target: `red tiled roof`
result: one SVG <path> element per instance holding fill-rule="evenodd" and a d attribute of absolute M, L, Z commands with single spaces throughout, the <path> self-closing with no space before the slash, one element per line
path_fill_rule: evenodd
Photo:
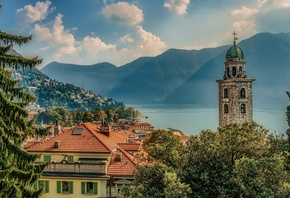
<path fill-rule="evenodd" d="M 118 143 L 119 146 L 126 151 L 138 151 L 140 149 L 141 145 L 140 143 Z"/>
<path fill-rule="evenodd" d="M 187 140 L 191 137 L 188 136 L 183 135 L 179 136 L 180 138 L 180 140 Z"/>
<path fill-rule="evenodd" d="M 126 176 L 131 175 L 133 176 L 136 169 L 136 163 L 133 156 L 127 153 L 127 152 L 120 148 L 119 150 L 118 148 L 118 152 L 122 153 L 122 158 L 120 162 L 116 162 L 115 160 L 116 154 L 113 154 L 108 170 L 108 175 L 122 175 Z"/>
<path fill-rule="evenodd" d="M 43 142 L 35 145 L 29 148 L 28 151 L 33 152 L 31 151 L 48 152 L 86 152 L 103 153 L 110 152 L 119 146 L 116 144 L 123 142 L 127 137 L 119 134 L 115 132 L 111 132 L 109 137 L 101 133 L 98 127 L 101 125 L 97 125 L 90 123 L 85 123 L 66 131 Z M 84 128 L 82 135 L 72 135 L 72 133 L 75 128 Z M 58 149 L 54 149 L 54 141 L 60 141 L 60 145 Z"/>

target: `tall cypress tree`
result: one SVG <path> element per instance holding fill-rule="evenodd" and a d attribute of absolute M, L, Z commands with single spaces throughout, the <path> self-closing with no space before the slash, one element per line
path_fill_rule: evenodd
<path fill-rule="evenodd" d="M 34 164 L 35 160 L 39 157 L 38 155 L 30 154 L 22 150 L 21 147 L 26 139 L 30 136 L 34 136 L 34 134 L 44 135 L 47 130 L 35 128 L 33 124 L 35 119 L 31 120 L 27 120 L 28 112 L 23 108 L 36 98 L 24 92 L 22 88 L 15 86 L 19 81 L 10 79 L 12 74 L 11 70 L 24 69 L 29 68 L 31 69 L 42 61 L 36 58 L 32 59 L 27 59 L 21 56 L 12 55 L 8 53 L 14 44 L 20 45 L 28 43 L 32 36 L 27 37 L 17 36 L 0 31 L 0 197 L 39 197 L 41 190 L 33 190 L 32 186 L 38 179 L 47 164 Z"/>

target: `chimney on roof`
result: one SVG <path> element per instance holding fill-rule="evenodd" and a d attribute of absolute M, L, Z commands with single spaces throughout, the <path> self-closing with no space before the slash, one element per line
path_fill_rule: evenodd
<path fill-rule="evenodd" d="M 55 141 L 54 142 L 54 148 L 58 149 L 60 146 L 60 142 L 61 141 L 57 140 Z"/>
<path fill-rule="evenodd" d="M 111 125 L 107 125 L 109 124 L 105 121 L 103 121 L 101 127 L 100 128 L 100 132 L 105 135 L 109 137 L 110 137 L 111 127 Z"/>
<path fill-rule="evenodd" d="M 59 135 L 61 131 L 61 129 L 59 125 L 55 125 L 54 128 L 54 136 Z"/>

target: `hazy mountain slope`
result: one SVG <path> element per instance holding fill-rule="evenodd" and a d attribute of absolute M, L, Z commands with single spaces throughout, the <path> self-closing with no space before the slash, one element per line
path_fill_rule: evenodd
<path fill-rule="evenodd" d="M 88 90 L 93 91 L 96 93 L 101 93 L 104 88 L 109 87 L 111 83 L 109 79 L 111 78 L 111 74 L 117 67 L 109 63 L 101 63 L 93 65 L 88 66 L 84 66 L 71 64 L 67 64 L 55 62 L 53 62 L 44 67 L 40 71 L 47 75 L 51 78 L 65 83 L 70 83 L 80 87 L 83 87 Z"/>
<path fill-rule="evenodd" d="M 285 91 L 290 89 L 290 34 L 279 34 L 261 33 L 239 43 L 238 45 L 244 52 L 246 62 L 246 71 L 249 78 L 254 78 L 257 80 L 253 84 L 253 96 L 255 104 L 269 104 L 267 103 L 275 104 L 287 102 L 287 98 L 285 94 Z M 218 83 L 214 80 L 222 79 L 224 72 L 224 64 L 226 51 L 223 53 L 215 57 L 204 65 L 200 70 L 195 73 L 182 85 L 177 89 L 166 99 L 166 103 L 198 104 L 209 105 L 217 105 L 218 103 L 217 96 L 218 98 Z"/>
<path fill-rule="evenodd" d="M 114 88 L 106 94 L 111 97 L 116 97 L 120 100 L 123 100 L 127 103 L 150 103 L 161 102 L 176 88 L 184 82 L 207 61 L 218 54 L 226 48 L 223 47 L 216 48 L 199 50 L 185 50 L 171 49 L 160 55 L 151 59 L 122 80 L 118 82 Z"/>

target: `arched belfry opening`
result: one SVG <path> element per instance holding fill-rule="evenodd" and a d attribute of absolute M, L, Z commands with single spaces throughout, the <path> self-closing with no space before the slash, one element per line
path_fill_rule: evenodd
<path fill-rule="evenodd" d="M 226 56 L 224 75 L 222 80 L 217 80 L 219 87 L 219 125 L 223 126 L 232 122 L 238 123 L 249 122 L 253 120 L 252 93 L 252 82 L 256 79 L 247 78 L 246 71 L 246 63 L 244 53 L 241 48 L 237 46 L 236 41 L 238 40 L 236 32 L 233 33 L 234 38 L 233 45 L 229 49 L 226 54 Z M 255 67 L 252 64 L 251 67 Z"/>

